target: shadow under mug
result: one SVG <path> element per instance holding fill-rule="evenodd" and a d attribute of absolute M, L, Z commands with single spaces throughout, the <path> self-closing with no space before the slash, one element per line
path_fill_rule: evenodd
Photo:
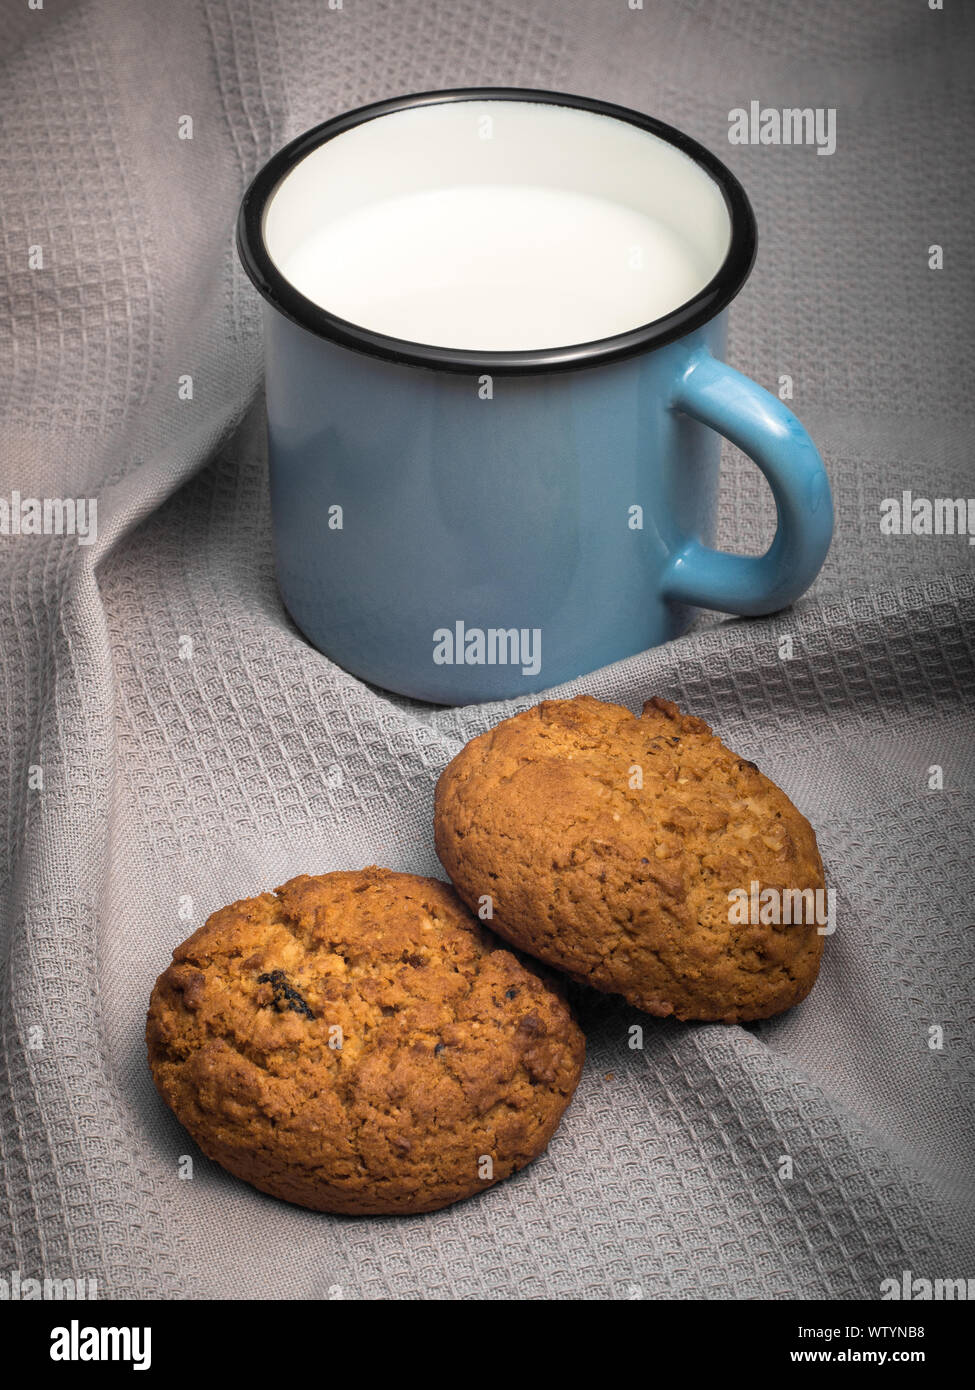
<path fill-rule="evenodd" d="M 682 132 L 635 111 L 576 96 L 525 89 L 477 88 L 404 96 L 340 115 L 297 138 L 265 164 L 243 198 L 236 237 L 243 266 L 263 297 L 270 484 L 277 577 L 285 606 L 310 642 L 348 671 L 385 689 L 430 702 L 460 704 L 533 694 L 665 641 L 686 629 L 693 605 L 747 616 L 786 607 L 810 585 L 823 564 L 832 534 L 832 499 L 821 457 L 798 420 L 777 398 L 723 362 L 727 307 L 750 272 L 756 249 L 755 217 L 740 183 L 714 155 Z M 501 350 L 418 343 L 340 317 L 300 292 L 280 267 L 317 225 L 381 198 L 469 186 L 553 188 L 609 200 L 661 220 L 713 262 L 713 273 L 684 303 L 652 321 L 582 343 Z M 721 435 L 748 454 L 768 480 L 777 508 L 777 530 L 766 555 L 741 556 L 713 550 Z"/>

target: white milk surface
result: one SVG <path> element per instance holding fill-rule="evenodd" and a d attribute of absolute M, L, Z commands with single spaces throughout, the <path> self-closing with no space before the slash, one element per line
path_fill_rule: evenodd
<path fill-rule="evenodd" d="M 328 221 L 301 240 L 280 267 L 300 293 L 337 316 L 374 331 L 415 342 L 455 348 L 510 351 L 564 346 L 607 337 L 651 322 L 685 303 L 706 284 L 714 268 L 676 233 L 659 220 L 609 199 L 553 188 L 518 185 L 468 185 L 416 192 L 375 202 Z"/>

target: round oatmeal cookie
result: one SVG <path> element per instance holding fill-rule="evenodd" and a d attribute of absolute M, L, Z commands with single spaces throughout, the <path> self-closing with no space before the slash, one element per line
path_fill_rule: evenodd
<path fill-rule="evenodd" d="M 625 708 L 582 696 L 543 702 L 473 739 L 442 772 L 436 791 L 435 832 L 438 856 L 463 900 L 472 906 L 490 897 L 493 929 L 521 949 L 583 981 L 659 1016 L 732 1022 L 766 1018 L 798 1003 L 815 983 L 823 944 L 824 873 L 813 829 L 784 793 L 755 767 L 726 748 L 701 719 L 683 715 L 671 701 L 648 700 L 639 719 Z"/>
<path fill-rule="evenodd" d="M 347 1214 L 424 1213 L 477 1193 L 529 1163 L 545 1149 L 577 1085 L 584 1057 L 584 1038 L 561 997 L 483 929 L 444 882 L 374 868 L 294 878 L 278 890 L 222 908 L 180 946 L 152 992 L 146 1031 L 150 1068 L 158 1091 L 206 1154 L 263 1192 L 314 1209 Z"/>

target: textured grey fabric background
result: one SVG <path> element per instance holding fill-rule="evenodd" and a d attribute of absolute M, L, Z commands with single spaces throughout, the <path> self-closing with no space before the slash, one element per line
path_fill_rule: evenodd
<path fill-rule="evenodd" d="M 931 12 L 921 0 L 723 3 L 607 0 L 345 0 L 341 12 L 310 0 L 45 0 L 2 0 L 0 218 L 2 223 L 0 495 L 99 496 L 99 543 L 86 549 L 59 538 L 0 537 L 2 759 L 2 1200 L 12 1215 L 0 1234 L 0 1274 L 96 1276 L 103 1296 L 345 1297 L 874 1297 L 887 1275 L 974 1276 L 973 1191 L 972 557 L 964 537 L 882 537 L 878 502 L 906 487 L 923 496 L 972 494 L 971 202 L 963 183 L 972 133 L 971 6 Z M 586 678 L 573 687 L 637 707 L 653 692 L 677 699 L 778 780 L 813 821 L 840 904 L 816 993 L 794 1013 L 750 1029 L 660 1023 L 595 994 L 579 998 L 590 1054 L 578 1096 L 546 1157 L 510 1182 L 450 1211 L 401 1221 L 318 1217 L 259 1196 L 196 1154 L 193 1181 L 178 1180 L 179 1155 L 196 1151 L 152 1091 L 141 1040 L 148 991 L 175 943 L 217 906 L 304 872 L 369 864 L 437 874 L 430 822 L 434 779 L 462 742 L 500 718 L 503 708 L 430 709 L 368 689 L 307 646 L 286 621 L 273 584 L 262 434 L 258 306 L 231 250 L 236 201 L 258 164 L 296 132 L 344 108 L 397 92 L 470 83 L 524 84 L 580 91 L 645 109 L 689 130 L 736 169 L 754 200 L 762 239 L 755 273 L 733 309 L 729 360 L 774 390 L 784 372 L 833 477 L 837 536 L 819 583 L 791 612 L 756 622 L 704 618 L 693 635 Z M 837 107 L 837 152 L 727 144 L 728 111 L 750 102 Z M 771 533 L 772 507 L 757 469 L 729 451 L 720 505 L 723 544 L 758 550 Z M 179 374 L 194 375 L 194 401 L 177 401 Z M 945 270 L 928 270 L 927 246 L 945 246 Z M 644 1050 L 626 1047 L 632 1021 L 645 1025 Z M 28 246 L 44 246 L 44 270 L 27 270 Z M 929 765 L 944 767 L 944 790 L 928 790 Z M 193 141 L 176 139 L 181 114 L 195 120 Z M 778 659 L 780 635 L 794 636 L 794 660 Z M 782 1154 L 794 1159 L 793 1180 L 776 1177 Z M 930 1025 L 944 1027 L 944 1049 L 929 1048 Z"/>

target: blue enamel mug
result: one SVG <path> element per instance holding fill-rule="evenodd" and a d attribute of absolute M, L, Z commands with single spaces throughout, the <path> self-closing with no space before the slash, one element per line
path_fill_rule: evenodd
<path fill-rule="evenodd" d="M 677 636 L 698 607 L 751 616 L 783 609 L 809 586 L 822 566 L 832 535 L 832 499 L 822 460 L 802 425 L 780 401 L 723 361 L 727 308 L 749 274 L 756 250 L 755 218 L 741 185 L 721 161 L 688 136 L 646 115 L 595 100 L 528 89 L 484 88 L 425 93 L 379 102 L 328 121 L 294 140 L 263 167 L 243 198 L 237 229 L 241 262 L 263 297 L 269 468 L 276 569 L 283 601 L 299 629 L 329 658 L 369 683 L 425 701 L 459 705 L 538 692 Z M 766 476 L 777 506 L 777 530 L 767 554 L 747 558 L 713 549 L 721 435 L 742 449 Z"/>

